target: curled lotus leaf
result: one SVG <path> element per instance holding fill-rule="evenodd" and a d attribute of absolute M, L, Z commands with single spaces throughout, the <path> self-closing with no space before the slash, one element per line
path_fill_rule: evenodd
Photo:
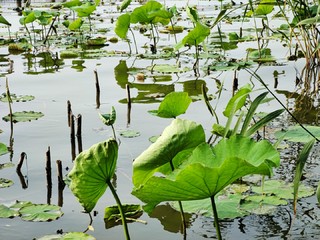
<path fill-rule="evenodd" d="M 118 145 L 115 139 L 109 139 L 109 140 L 98 143 L 92 146 L 87 150 L 79 154 L 75 160 L 73 168 L 68 176 L 71 179 L 70 188 L 73 193 L 78 199 L 80 203 L 84 208 L 86 212 L 91 212 L 94 207 L 99 199 L 104 193 L 107 188 L 107 182 L 110 182 L 114 174 L 116 167 L 116 163 L 118 155 Z"/>

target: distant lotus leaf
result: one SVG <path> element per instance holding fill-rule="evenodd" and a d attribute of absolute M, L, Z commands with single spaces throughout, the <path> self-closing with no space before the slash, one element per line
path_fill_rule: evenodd
<path fill-rule="evenodd" d="M 115 226 L 121 224 L 121 215 L 120 215 L 118 206 L 110 206 L 105 209 L 104 220 L 105 221 L 105 225 L 107 229 Z M 125 217 L 126 215 L 127 222 L 133 222 L 134 220 L 139 218 L 143 213 L 142 207 L 140 205 L 136 204 L 124 204 L 126 205 L 122 205 L 123 210 Z"/>
<path fill-rule="evenodd" d="M 185 113 L 189 106 L 192 101 L 192 100 L 186 92 L 172 92 L 167 95 L 166 96 L 161 103 L 157 111 L 156 110 L 156 115 L 163 118 L 174 118 L 180 115 Z"/>
<path fill-rule="evenodd" d="M 24 102 L 31 101 L 35 99 L 35 97 L 31 95 L 22 95 L 10 94 L 10 97 L 13 102 Z M 8 102 L 8 99 L 6 94 L 4 92 L 4 95 L 3 93 L 1 97 L 0 95 L 0 101 L 4 102 Z"/>
<path fill-rule="evenodd" d="M 121 130 L 120 133 L 121 136 L 127 138 L 131 138 L 138 137 L 140 136 L 140 132 L 134 130 L 128 129 L 126 130 Z"/>
<path fill-rule="evenodd" d="M 1 143 L 0 144 L 0 156 L 5 154 L 9 152 L 7 146 L 5 144 Z"/>
<path fill-rule="evenodd" d="M 274 0 L 261 0 L 258 6 L 254 11 L 255 14 L 258 15 L 267 15 L 273 11 L 274 7 L 274 6 L 276 3 L 276 1 Z"/>
<path fill-rule="evenodd" d="M 22 112 L 14 112 L 12 115 L 12 119 L 14 123 L 21 122 L 27 122 L 32 120 L 36 120 L 44 116 L 44 114 L 40 112 L 28 111 L 24 111 Z M 9 120 L 10 122 L 10 116 L 8 115 L 4 117 L 3 116 L 3 120 L 8 122 Z"/>
<path fill-rule="evenodd" d="M 183 38 L 181 42 L 180 42 L 176 45 L 176 49 L 178 49 L 186 45 L 192 46 L 196 46 L 203 42 L 210 34 L 210 28 L 204 25 L 199 22 L 197 22 L 196 25 L 197 26 L 193 29 Z"/>
<path fill-rule="evenodd" d="M 41 204 L 32 204 L 34 205 L 29 205 L 22 207 L 19 211 L 19 213 L 22 219 L 26 221 L 32 221 L 36 222 L 49 221 L 55 220 L 62 216 L 63 212 L 61 211 L 61 207 L 55 205 Z"/>
<path fill-rule="evenodd" d="M 1 178 L 0 179 L 0 188 L 6 188 L 11 186 L 12 184 L 13 186 L 13 181 L 9 179 Z"/>
<path fill-rule="evenodd" d="M 132 193 L 147 204 L 146 209 L 147 211 L 152 209 L 161 202 L 166 201 L 173 201 L 196 200 L 208 198 L 214 196 L 227 186 L 239 178 L 249 174 L 254 174 L 271 175 L 273 167 L 279 166 L 280 162 L 279 152 L 267 141 L 256 142 L 248 137 L 239 136 L 235 135 L 228 139 L 223 139 L 211 149 L 208 144 L 202 144 L 195 148 L 189 158 L 170 174 L 165 177 L 161 177 L 153 176 L 145 181 L 140 187 L 135 187 Z M 159 138 L 155 144 L 159 141 Z"/>
<path fill-rule="evenodd" d="M 37 240 L 93 240 L 97 239 L 95 238 L 94 237 L 82 232 L 70 232 L 62 235 L 60 234 L 48 235 L 38 238 L 35 239 Z"/>
<path fill-rule="evenodd" d="M 96 5 L 89 2 L 86 2 L 86 3 L 79 6 L 75 6 L 70 8 L 75 11 L 76 12 L 77 12 L 78 17 L 87 17 L 91 15 L 96 9 Z"/>
<path fill-rule="evenodd" d="M 117 142 L 113 139 L 109 139 L 109 140 L 102 142 L 96 144 L 92 146 L 87 150 L 79 154 L 75 160 L 73 168 L 69 174 L 69 178 L 71 179 L 70 188 L 73 193 L 78 199 L 80 203 L 84 208 L 86 212 L 91 212 L 94 207 L 99 199 L 104 193 L 107 188 L 107 181 L 110 182 L 114 174 L 116 167 L 116 163 L 118 155 L 118 146 Z"/>
<path fill-rule="evenodd" d="M 73 21 L 68 23 L 67 25 L 69 30 L 72 31 L 74 31 L 80 29 L 84 21 L 83 20 L 80 16 L 79 18 Z"/>
<path fill-rule="evenodd" d="M 80 0 L 72 0 L 70 1 L 64 2 L 63 1 L 62 6 L 69 8 L 76 6 L 80 6 L 82 4 Z"/>
<path fill-rule="evenodd" d="M 2 204 L 0 204 L 0 218 L 12 218 L 19 215 L 19 213 L 17 211 L 10 208 Z"/>
<path fill-rule="evenodd" d="M 147 3 L 142 6 L 135 8 L 131 14 L 131 23 L 138 23 L 145 24 L 152 23 L 157 23 L 152 21 L 155 19 L 155 16 L 151 15 L 152 14 L 157 11 L 158 11 L 162 8 L 162 4 L 156 1 L 148 1 Z"/>
<path fill-rule="evenodd" d="M 11 26 L 11 23 L 8 22 L 6 18 L 4 18 L 0 13 L 0 23 L 3 24 L 8 25 L 6 26 Z"/>
<path fill-rule="evenodd" d="M 171 161 L 182 151 L 190 151 L 200 144 L 205 142 L 205 134 L 203 129 L 201 125 L 189 120 L 175 119 L 169 126 L 165 128 L 165 129 L 159 138 L 142 153 L 137 157 L 133 163 L 133 182 L 136 187 L 140 186 L 142 184 L 150 178 L 155 172 L 159 171 L 159 168 L 166 165 L 170 165 L 170 161 Z"/>
<path fill-rule="evenodd" d="M 293 142 L 299 142 L 306 143 L 315 138 L 309 134 L 306 130 L 301 127 L 302 126 L 297 125 L 297 126 L 290 127 L 286 130 L 277 131 L 274 135 L 278 138 L 282 138 L 285 140 L 287 140 Z M 320 127 L 318 126 L 304 126 L 307 130 L 311 132 L 315 137 L 320 138 Z"/>
<path fill-rule="evenodd" d="M 10 167 L 14 167 L 15 165 L 13 163 L 10 162 L 6 163 L 0 164 L 0 170 L 6 168 Z"/>
<path fill-rule="evenodd" d="M 16 200 L 16 202 L 11 205 L 10 206 L 11 209 L 18 210 L 22 208 L 23 207 L 27 206 L 32 205 L 32 202 L 28 201 L 20 201 Z"/>
<path fill-rule="evenodd" d="M 127 8 L 130 4 L 132 0 L 126 0 L 122 1 L 122 2 L 119 9 L 121 12 Z"/>
<path fill-rule="evenodd" d="M 107 38 L 103 36 L 97 36 L 99 37 L 95 37 L 87 39 L 87 45 L 90 46 L 101 46 L 105 45 L 105 44 L 107 40 Z"/>
<path fill-rule="evenodd" d="M 294 198 L 293 191 L 294 193 L 293 183 L 288 184 L 281 180 L 267 180 L 269 181 L 264 181 L 263 187 L 252 187 L 252 191 L 257 192 L 255 193 L 266 194 L 275 195 L 280 198 L 287 199 L 292 199 Z M 306 197 L 313 195 L 315 192 L 313 188 L 300 184 L 298 194 L 299 198 Z"/>
<path fill-rule="evenodd" d="M 147 69 L 151 71 L 154 71 L 162 73 L 178 73 L 187 72 L 191 70 L 191 69 L 187 67 L 181 68 L 179 66 L 170 64 L 156 64 L 154 65 L 147 68 Z"/>

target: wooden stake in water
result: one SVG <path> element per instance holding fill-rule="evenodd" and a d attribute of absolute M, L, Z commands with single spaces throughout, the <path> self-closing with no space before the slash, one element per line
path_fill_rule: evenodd
<path fill-rule="evenodd" d="M 96 108 L 99 109 L 100 105 L 100 89 L 98 75 L 97 70 L 94 70 L 95 78 L 96 94 Z"/>
<path fill-rule="evenodd" d="M 52 190 L 52 183 L 51 164 L 51 160 L 50 147 L 48 147 L 48 149 L 46 153 L 46 171 L 47 187 L 47 204 L 51 204 Z"/>
<path fill-rule="evenodd" d="M 126 84 L 127 98 L 127 124 L 129 127 L 131 120 L 131 99 L 130 92 L 130 88 L 129 84 Z"/>
<path fill-rule="evenodd" d="M 71 124 L 72 111 L 71 104 L 71 103 L 68 99 L 67 104 L 67 115 L 68 125 L 70 128 Z"/>
<path fill-rule="evenodd" d="M 63 205 L 63 191 L 65 187 L 65 184 L 63 180 L 62 165 L 61 159 L 56 161 L 57 167 L 58 183 L 58 206 L 62 207 Z"/>
<path fill-rule="evenodd" d="M 26 160 L 27 158 L 27 154 L 24 152 L 22 152 L 20 156 L 20 159 L 18 164 L 17 165 L 16 171 L 18 175 L 19 179 L 23 189 L 29 188 L 28 187 L 28 185 L 21 171 L 22 166 L 25 158 Z"/>
<path fill-rule="evenodd" d="M 75 127 L 74 118 L 75 118 L 73 114 L 70 118 L 70 135 L 71 147 L 71 151 L 72 159 L 73 161 L 76 157 L 75 144 Z"/>
<path fill-rule="evenodd" d="M 78 114 L 77 119 L 77 133 L 76 133 L 78 145 L 78 149 L 79 153 L 81 153 L 83 149 L 82 148 L 82 115 L 80 114 Z"/>

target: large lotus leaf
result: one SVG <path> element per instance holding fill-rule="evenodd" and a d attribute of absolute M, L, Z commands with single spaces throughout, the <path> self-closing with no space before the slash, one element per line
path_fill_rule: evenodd
<path fill-rule="evenodd" d="M 130 18 L 131 23 L 140 23 L 142 24 L 151 23 L 155 17 L 151 15 L 150 14 L 161 9 L 162 8 L 162 4 L 156 1 L 148 1 L 146 4 L 140 7 L 135 8 L 133 12 L 131 14 L 131 20 Z"/>
<path fill-rule="evenodd" d="M 133 163 L 133 182 L 135 186 L 138 186 L 148 179 L 150 177 L 158 170 L 158 168 L 166 164 L 169 164 L 179 152 L 190 149 L 194 148 L 205 141 L 205 134 L 203 129 L 201 125 L 189 120 L 174 119 L 170 125 L 163 131 L 162 135 L 158 138 L 156 142 L 149 146 L 142 154 L 137 157 Z"/>
<path fill-rule="evenodd" d="M 78 17 L 87 17 L 91 15 L 96 9 L 96 5 L 89 2 L 86 2 L 86 3 L 79 6 L 71 7 L 71 9 L 75 11 L 76 12 L 77 12 Z"/>
<path fill-rule="evenodd" d="M 40 112 L 28 111 L 24 111 L 22 112 L 14 112 L 12 115 L 12 120 L 14 123 L 21 122 L 27 122 L 32 120 L 36 120 L 44 116 L 44 114 Z M 8 115 L 6 116 L 4 116 L 3 119 L 5 121 L 10 121 L 10 116 Z"/>
<path fill-rule="evenodd" d="M 214 196 L 227 186 L 239 178 L 249 174 L 253 174 L 272 175 L 272 167 L 278 166 L 280 159 L 279 154 L 268 141 L 254 142 L 251 138 L 240 136 L 234 136 L 229 139 L 222 139 L 210 152 L 210 146 L 207 144 L 202 144 L 195 148 L 189 158 L 174 171 L 165 177 L 161 177 L 153 176 L 148 179 L 139 187 L 134 188 L 132 194 L 136 196 L 147 204 L 146 211 L 153 209 L 159 203 L 165 201 L 173 201 L 196 200 L 203 199 Z"/>
<path fill-rule="evenodd" d="M 32 205 L 28 205 L 24 207 L 22 207 L 19 211 L 19 213 L 22 219 L 26 221 L 33 221 L 37 222 L 48 221 L 56 220 L 57 219 L 63 215 L 63 212 L 61 211 L 61 207 L 55 205 L 41 204 L 34 204 Z"/>
<path fill-rule="evenodd" d="M 69 178 L 71 179 L 70 188 L 73 193 L 78 199 L 81 204 L 84 208 L 86 212 L 91 212 L 98 200 L 104 193 L 107 187 L 107 183 L 111 180 L 114 174 L 116 167 L 116 163 L 118 155 L 118 146 L 117 142 L 113 139 L 109 139 L 109 140 L 95 144 L 87 150 L 79 154 L 75 160 L 73 168 L 69 174 Z"/>
<path fill-rule="evenodd" d="M 192 100 L 188 95 L 188 93 L 184 92 L 170 92 L 164 99 L 161 103 L 156 113 L 157 116 L 165 118 L 174 118 L 182 114 L 184 114 L 192 101 Z"/>

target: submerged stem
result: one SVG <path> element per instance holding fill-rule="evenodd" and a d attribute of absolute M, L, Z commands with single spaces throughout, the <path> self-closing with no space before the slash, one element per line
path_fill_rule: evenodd
<path fill-rule="evenodd" d="M 210 197 L 213 211 L 214 219 L 214 224 L 216 229 L 217 235 L 218 240 L 222 240 L 220 228 L 219 223 L 217 210 L 215 202 L 214 195 Z"/>
<path fill-rule="evenodd" d="M 117 194 L 115 189 L 110 181 L 107 181 L 107 184 L 111 191 L 115 199 L 118 206 L 119 212 L 121 216 L 122 222 L 124 228 L 124 232 L 125 234 L 126 240 L 130 240 L 130 237 L 127 224 L 125 215 L 123 209 L 120 199 Z"/>

